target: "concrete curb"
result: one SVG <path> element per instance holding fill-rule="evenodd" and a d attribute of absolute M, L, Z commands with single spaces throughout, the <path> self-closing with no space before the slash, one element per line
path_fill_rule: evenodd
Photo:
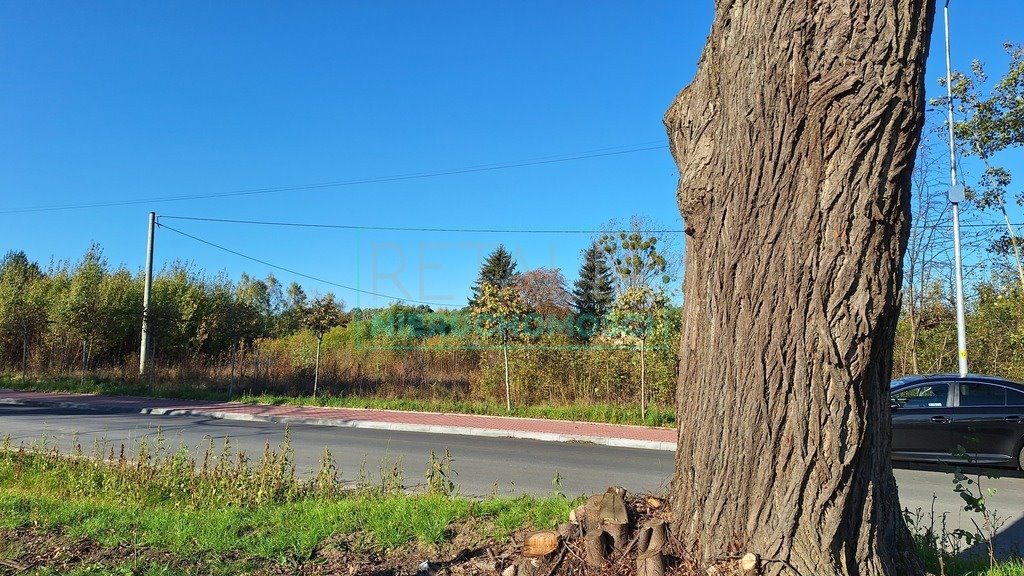
<path fill-rule="evenodd" d="M 539 441 L 568 443 L 573 442 L 588 443 L 616 447 L 666 451 L 675 451 L 677 445 L 673 442 L 651 441 L 634 439 L 557 433 L 423 424 L 384 422 L 368 420 L 317 418 L 294 416 L 267 416 L 246 413 L 174 408 L 142 408 L 138 413 L 162 416 L 195 416 L 238 421 L 253 421 L 384 430 L 410 432 L 504 438 L 530 439 Z M 135 412 L 136 410 L 113 406 L 61 401 L 27 400 L 15 398 L 0 398 L 0 404 L 30 406 L 41 406 L 105 412 Z"/>

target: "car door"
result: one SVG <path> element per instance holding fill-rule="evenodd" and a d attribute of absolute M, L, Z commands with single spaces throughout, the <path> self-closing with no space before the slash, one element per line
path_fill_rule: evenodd
<path fill-rule="evenodd" d="M 1015 463 L 1024 470 L 1024 458 L 1021 453 L 1024 448 L 1024 391 L 1016 388 L 1007 388 L 1007 411 L 1005 420 L 1012 425 L 1014 431 L 1013 440 L 1013 445 L 1004 445 L 1011 449 L 1010 455 L 1018 459 Z"/>
<path fill-rule="evenodd" d="M 993 383 L 962 380 L 957 383 L 957 401 L 955 402 L 953 418 L 949 426 L 953 444 L 963 447 L 968 461 L 981 464 L 997 464 L 1004 463 L 1016 458 L 1014 447 L 1018 436 L 1016 430 L 1020 421 L 1014 422 L 1007 411 L 1007 388 Z"/>
<path fill-rule="evenodd" d="M 892 411 L 892 456 L 897 459 L 916 460 L 948 460 L 955 446 L 952 442 L 949 425 L 952 421 L 952 384 L 947 381 L 923 383 L 901 389 L 891 394 L 891 398 L 895 406 Z"/>

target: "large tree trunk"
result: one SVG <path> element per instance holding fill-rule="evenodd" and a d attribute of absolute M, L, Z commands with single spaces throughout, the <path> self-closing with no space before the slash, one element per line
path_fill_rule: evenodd
<path fill-rule="evenodd" d="M 923 118 L 923 71 L 934 8 L 927 0 L 808 1 L 776 0 L 718 0 L 715 20 L 693 83 L 681 92 L 664 117 L 679 170 L 678 202 L 687 230 L 684 319 L 678 389 L 679 443 L 673 489 L 674 533 L 705 560 L 746 550 L 766 558 L 766 574 L 814 574 L 913 575 L 923 573 L 901 516 L 889 455 L 890 437 L 888 390 L 903 255 L 909 228 L 909 182 Z"/>

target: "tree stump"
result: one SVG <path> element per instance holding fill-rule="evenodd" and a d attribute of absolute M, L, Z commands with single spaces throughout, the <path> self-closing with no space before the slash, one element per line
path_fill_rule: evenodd
<path fill-rule="evenodd" d="M 595 495 L 588 499 L 585 505 L 573 511 L 571 518 L 576 520 L 584 529 L 585 546 L 588 563 L 596 568 L 607 565 L 610 550 L 621 551 L 626 547 L 630 531 L 628 514 L 623 497 L 626 491 L 619 487 L 610 487 L 606 493 Z"/>
<path fill-rule="evenodd" d="M 665 522 L 659 519 L 647 521 L 641 528 L 638 538 L 638 556 L 636 562 L 638 576 L 664 576 L 665 567 L 663 549 L 667 540 Z"/>
<path fill-rule="evenodd" d="M 531 533 L 525 539 L 522 554 L 523 556 L 533 558 L 543 558 L 552 554 L 558 549 L 561 539 L 557 532 L 550 530 L 544 530 Z"/>
<path fill-rule="evenodd" d="M 541 573 L 541 568 L 548 566 L 561 544 L 561 538 L 557 532 L 550 530 L 544 530 L 531 533 L 525 538 L 521 557 L 515 564 L 514 576 L 536 576 Z"/>

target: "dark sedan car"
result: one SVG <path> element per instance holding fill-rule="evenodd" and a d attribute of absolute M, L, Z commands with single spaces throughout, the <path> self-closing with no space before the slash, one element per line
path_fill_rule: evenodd
<path fill-rule="evenodd" d="M 891 382 L 892 424 L 893 428 L 892 459 L 899 460 L 961 462 L 1014 466 L 1024 469 L 1024 384 L 996 377 L 976 375 L 937 374 L 904 377 Z"/>

